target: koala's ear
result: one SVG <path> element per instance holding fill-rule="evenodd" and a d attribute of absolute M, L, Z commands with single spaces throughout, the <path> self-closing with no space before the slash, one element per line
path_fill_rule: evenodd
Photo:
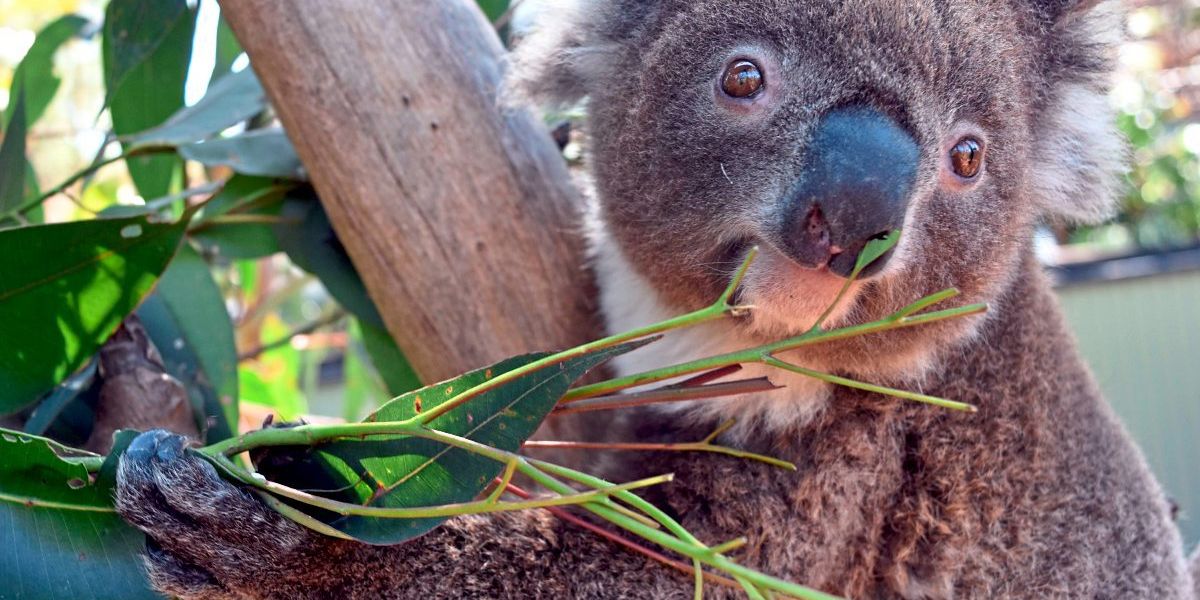
<path fill-rule="evenodd" d="M 1116 209 L 1127 167 L 1128 153 L 1125 139 L 1117 128 L 1116 115 L 1108 99 L 1115 53 L 1123 31 L 1123 14 L 1115 2 L 1091 0 L 1039 0 L 1061 11 L 1057 26 L 1049 34 L 1045 53 L 1053 57 L 1044 66 L 1044 86 L 1033 125 L 1034 143 L 1031 165 L 1034 189 L 1044 217 L 1061 222 L 1085 224 L 1097 223 L 1111 217 Z"/>
<path fill-rule="evenodd" d="M 504 96 L 508 102 L 531 102 L 539 105 L 560 107 L 574 104 L 586 97 L 613 67 L 621 51 L 628 49 L 636 31 L 647 22 L 650 14 L 658 9 L 659 0 L 549 0 L 538 7 L 539 14 L 532 29 L 520 39 L 511 55 Z"/>

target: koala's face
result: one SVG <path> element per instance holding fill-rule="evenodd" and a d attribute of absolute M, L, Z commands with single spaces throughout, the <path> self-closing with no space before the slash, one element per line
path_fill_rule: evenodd
<path fill-rule="evenodd" d="M 1035 223 L 1044 216 L 1089 220 L 1106 213 L 1122 153 L 1104 98 L 1114 12 L 1093 2 L 1065 0 L 610 0 L 588 3 L 553 22 L 518 57 L 517 77 L 529 90 L 564 101 L 587 95 L 592 167 L 606 227 L 628 261 L 680 312 L 712 303 L 752 245 L 762 250 L 744 283 L 740 301 L 757 307 L 745 326 L 761 336 L 776 338 L 805 331 L 834 299 L 867 241 L 901 229 L 900 247 L 869 270 L 834 314 L 834 322 L 880 318 L 929 293 L 959 287 L 963 303 L 993 300 L 1017 270 Z M 969 330 L 964 324 L 874 338 L 872 345 L 896 357 L 925 344 L 922 336 L 956 337 Z"/>

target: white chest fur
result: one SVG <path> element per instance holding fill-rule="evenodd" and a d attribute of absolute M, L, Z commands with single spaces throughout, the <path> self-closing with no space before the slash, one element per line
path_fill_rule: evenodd
<path fill-rule="evenodd" d="M 681 418 L 705 422 L 720 422 L 735 418 L 739 424 L 731 432 L 734 436 L 747 435 L 760 428 L 773 429 L 805 422 L 821 409 L 830 396 L 831 386 L 821 381 L 759 365 L 747 365 L 734 377 L 741 378 L 768 377 L 783 390 L 731 397 L 660 405 L 660 410 L 671 412 Z M 592 222 L 590 227 L 594 268 L 600 289 L 600 304 L 609 333 L 618 333 L 649 325 L 677 316 L 681 313 L 665 305 L 649 282 L 632 266 L 598 222 Z M 761 343 L 739 332 L 729 323 L 715 322 L 666 334 L 664 339 L 614 360 L 612 365 L 619 377 L 753 347 Z M 804 364 L 818 370 L 820 365 Z M 797 361 L 796 357 L 783 356 L 789 360 Z"/>

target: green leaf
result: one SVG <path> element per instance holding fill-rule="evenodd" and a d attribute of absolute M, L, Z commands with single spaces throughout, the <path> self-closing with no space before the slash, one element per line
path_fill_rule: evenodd
<path fill-rule="evenodd" d="M 196 226 L 191 229 L 190 237 L 202 246 L 206 254 L 232 259 L 257 259 L 280 251 L 275 233 L 276 223 L 264 222 L 221 222 L 219 218 L 230 214 L 280 218 L 285 195 L 296 184 L 269 178 L 235 175 L 224 186 L 220 193 L 206 204 Z"/>
<path fill-rule="evenodd" d="M 112 0 L 107 6 L 103 31 L 103 58 L 107 92 L 106 105 L 133 78 L 135 72 L 155 62 L 155 55 L 189 21 L 194 22 L 195 16 L 194 11 L 189 11 L 186 0 Z"/>
<path fill-rule="evenodd" d="M 510 0 L 477 0 L 478 4 L 485 14 L 489 21 L 495 22 L 509 8 Z"/>
<path fill-rule="evenodd" d="M 856 266 L 853 272 L 855 276 L 864 269 L 869 266 L 895 247 L 898 243 L 900 238 L 901 230 L 895 230 L 882 238 L 869 240 L 856 260 Z"/>
<path fill-rule="evenodd" d="M 72 598 L 85 600 L 115 598 L 160 598 L 150 588 L 143 571 L 139 554 L 144 548 L 144 537 L 117 516 L 111 504 L 112 488 L 104 479 L 91 483 L 86 468 L 63 457 L 92 456 L 71 450 L 46 439 L 0 429 L 0 572 L 5 574 L 0 599 Z"/>
<path fill-rule="evenodd" d="M 311 472 L 319 468 L 325 477 L 299 484 L 309 489 L 339 489 L 338 500 L 366 506 L 391 507 L 425 507 L 471 501 L 503 470 L 502 463 L 430 440 L 407 437 L 386 437 L 323 444 L 312 449 L 308 461 L 298 464 Z M 635 342 L 584 355 L 535 371 L 478 396 L 432 421 L 429 427 L 514 453 L 530 437 L 573 383 L 591 369 L 614 357 L 644 344 Z M 402 421 L 439 405 L 460 393 L 494 377 L 544 358 L 547 354 L 534 354 L 512 359 L 402 396 L 385 405 L 365 421 Z M 340 517 L 326 513 L 312 515 L 357 539 L 372 544 L 396 544 L 428 532 L 446 519 L 382 519 L 356 516 Z"/>
<path fill-rule="evenodd" d="M 26 187 L 27 162 L 26 151 L 26 127 L 25 98 L 19 94 L 15 99 L 10 126 L 5 133 L 0 148 L 0 221 L 18 210 L 24 202 Z"/>
<path fill-rule="evenodd" d="M 276 226 L 275 230 L 280 249 L 287 253 L 294 264 L 319 278 L 328 291 L 341 306 L 364 322 L 378 329 L 386 329 L 383 320 L 367 292 L 366 288 L 334 230 L 320 202 L 314 197 L 302 197 L 298 191 L 284 203 L 281 214 L 287 223 Z"/>
<path fill-rule="evenodd" d="M 248 68 L 221 79 L 211 86 L 205 96 L 196 104 L 181 109 L 160 126 L 126 138 L 131 147 L 149 146 L 176 146 L 213 137 L 226 129 L 251 118 L 263 111 L 266 106 L 266 95 L 252 69 Z"/>
<path fill-rule="evenodd" d="M 201 431 L 205 431 L 207 444 L 229 438 L 236 429 L 238 414 L 237 400 L 238 396 L 237 357 L 232 323 L 225 306 L 224 300 L 207 264 L 194 249 L 185 243 L 170 266 L 163 274 L 155 291 L 137 311 L 151 339 L 163 357 L 167 371 L 186 387 L 200 415 Z"/>
<path fill-rule="evenodd" d="M 29 405 L 68 376 L 82 367 L 150 290 L 179 247 L 187 221 L 183 219 L 176 223 L 157 223 L 141 217 L 21 227 L 0 232 L 0 297 L 0 323 L 4 323 L 4 343 L 0 344 L 0 414 L 10 413 Z"/>
<path fill-rule="evenodd" d="M 191 57 L 196 11 L 187 9 L 185 0 L 112 0 L 104 33 L 106 82 L 114 132 L 119 136 L 142 132 L 161 124 L 183 107 L 185 82 Z M 166 196 L 178 188 L 182 178 L 182 161 L 171 155 L 132 157 L 125 161 L 140 194 L 146 199 Z"/>
<path fill-rule="evenodd" d="M 86 392 L 95 384 L 98 364 L 96 360 L 92 360 L 79 372 L 73 375 L 49 393 L 37 406 L 26 423 L 24 428 L 25 432 L 34 435 L 45 435 L 52 425 L 69 405 Z"/>
<path fill-rule="evenodd" d="M 180 155 L 187 159 L 199 162 L 207 166 L 226 166 L 240 174 L 300 180 L 305 178 L 303 167 L 290 141 L 280 127 L 250 131 L 239 135 L 183 145 L 178 148 Z"/>
<path fill-rule="evenodd" d="M 38 34 L 34 42 L 14 72 L 10 98 L 25 97 L 25 126 L 28 130 L 42 116 L 58 90 L 61 80 L 55 72 L 54 65 L 54 56 L 59 48 L 68 41 L 81 35 L 90 23 L 86 18 L 76 15 L 69 15 L 58 18 L 42 29 Z M 13 121 L 11 110 L 5 123 Z"/>
<path fill-rule="evenodd" d="M 381 329 L 360 319 L 356 319 L 362 337 L 362 341 L 375 369 L 383 380 L 390 395 L 397 396 L 421 388 L 420 380 L 408 361 L 386 329 Z"/>

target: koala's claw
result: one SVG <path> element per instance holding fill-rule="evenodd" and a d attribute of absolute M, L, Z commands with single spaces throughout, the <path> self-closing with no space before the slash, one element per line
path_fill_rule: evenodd
<path fill-rule="evenodd" d="M 305 547 L 316 535 L 276 513 L 251 493 L 222 479 L 212 465 L 189 449 L 186 438 L 161 430 L 141 434 L 132 442 L 120 461 L 115 505 L 122 517 L 145 532 L 151 538 L 145 559 L 148 571 L 157 587 L 185 597 L 234 597 L 226 590 L 240 588 L 239 582 L 256 577 L 278 577 L 294 552 Z"/>

